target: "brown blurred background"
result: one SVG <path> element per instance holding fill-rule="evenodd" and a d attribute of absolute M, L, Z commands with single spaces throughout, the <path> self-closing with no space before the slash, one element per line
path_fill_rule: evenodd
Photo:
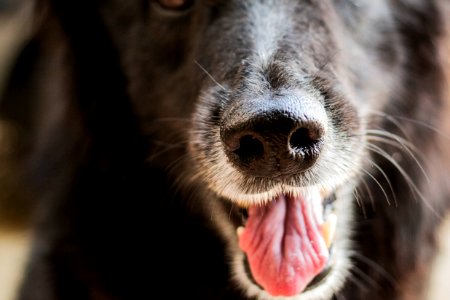
<path fill-rule="evenodd" d="M 26 259 L 30 244 L 29 215 L 27 208 L 23 208 L 23 202 L 18 191 L 14 189 L 14 163 L 8 160 L 8 151 L 15 151 L 11 146 L 14 137 L 5 124 L 0 123 L 0 300 L 14 300 L 16 288 L 20 282 L 23 269 L 26 265 Z M 0 98 L 2 93 L 7 75 L 21 46 L 33 30 L 31 22 L 32 3 L 28 0 L 0 0 Z M 450 299 L 450 218 L 442 228 L 440 235 L 441 252 L 435 259 L 435 267 L 430 282 L 429 294 L 425 300 L 443 300 Z M 448 47 L 443 50 L 447 59 L 449 74 L 450 79 L 450 42 Z"/>
<path fill-rule="evenodd" d="M 12 175 L 13 167 L 8 159 L 8 155 L 9 151 L 14 151 L 11 147 L 10 134 L 6 129 L 6 124 L 0 123 L 0 300 L 13 300 L 16 288 L 20 281 L 23 268 L 25 265 L 29 244 L 28 217 L 28 213 L 21 211 L 21 203 L 17 203 L 14 198 L 14 189 L 9 189 L 9 187 L 15 186 L 14 180 Z M 18 52 L 17 50 L 22 44 L 28 36 L 31 28 L 30 20 L 31 14 L 31 3 L 19 0 L 0 0 L 0 97 L 1 97 L 7 75 Z"/>

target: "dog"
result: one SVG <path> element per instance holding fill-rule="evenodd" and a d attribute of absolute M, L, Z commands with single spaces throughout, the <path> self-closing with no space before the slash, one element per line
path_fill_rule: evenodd
<path fill-rule="evenodd" d="M 0 105 L 1 120 L 18 134 L 14 162 L 33 211 L 33 244 L 18 300 L 86 299 L 246 299 L 263 300 L 422 299 L 436 245 L 436 233 L 450 202 L 448 119 L 450 108 L 443 60 L 449 9 L 443 0 L 360 1 L 356 0 L 312 1 L 274 0 L 160 0 L 104 1 L 38 0 L 35 4 L 35 30 L 18 57 Z"/>

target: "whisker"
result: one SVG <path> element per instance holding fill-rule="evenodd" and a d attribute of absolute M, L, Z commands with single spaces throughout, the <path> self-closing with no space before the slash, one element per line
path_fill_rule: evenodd
<path fill-rule="evenodd" d="M 387 194 L 385 190 L 381 184 L 376 178 L 375 176 L 374 176 L 368 171 L 363 168 L 362 167 L 362 171 L 367 175 L 376 183 L 383 193 L 388 204 L 389 205 L 391 205 L 391 203 Z"/>
<path fill-rule="evenodd" d="M 143 118 L 143 120 L 150 120 L 158 122 L 159 121 L 175 121 L 190 122 L 190 118 L 186 117 L 168 116 L 160 116 L 156 117 L 154 116 L 150 116 L 152 117 Z"/>
<path fill-rule="evenodd" d="M 223 90 L 226 91 L 226 88 L 217 81 L 197 60 L 194 60 L 194 62 L 208 77 L 218 86 Z"/>
<path fill-rule="evenodd" d="M 450 140 L 450 136 L 445 133 L 441 130 L 440 130 L 436 127 L 432 125 L 419 120 L 406 117 L 402 116 L 396 116 L 390 115 L 391 118 L 394 118 L 400 120 L 409 122 L 414 124 L 419 125 L 434 132 L 444 138 L 448 140 Z"/>
<path fill-rule="evenodd" d="M 402 149 L 404 149 L 408 154 L 415 162 L 420 169 L 423 175 L 425 176 L 426 180 L 430 183 L 431 181 L 427 173 L 420 162 L 411 150 L 412 149 L 417 153 L 421 154 L 421 152 L 413 145 L 409 142 L 394 134 L 385 131 L 375 130 L 368 130 L 369 135 L 367 136 L 373 138 L 371 139 L 376 139 L 376 135 L 380 135 L 389 138 L 391 138 L 391 141 L 395 141 L 398 142 Z M 383 142 L 383 138 L 378 141 Z M 384 142 L 388 143 L 385 139 Z M 374 135 L 371 134 L 376 134 Z"/>
<path fill-rule="evenodd" d="M 402 175 L 406 181 L 413 194 L 418 196 L 424 203 L 438 218 L 442 219 L 443 217 L 442 215 L 438 213 L 432 205 L 428 202 L 424 196 L 420 191 L 411 178 L 401 166 L 387 153 L 384 150 L 377 146 L 372 144 L 373 145 L 367 145 L 367 148 L 375 153 L 376 153 L 383 157 L 393 165 Z"/>
<path fill-rule="evenodd" d="M 172 150 L 177 149 L 181 149 L 186 147 L 186 143 L 169 144 L 161 142 L 155 141 L 156 146 L 161 148 L 162 149 L 158 151 L 150 154 L 147 158 L 148 163 L 149 162 L 153 161 L 160 156 Z"/>
<path fill-rule="evenodd" d="M 177 126 L 181 126 L 185 127 L 190 125 L 193 121 L 189 118 L 177 117 L 161 117 L 157 118 L 151 117 L 144 117 L 140 120 L 144 132 L 149 131 L 156 131 L 160 129 L 156 127 L 158 126 L 163 126 L 166 124 L 171 125 L 175 124 Z"/>
<path fill-rule="evenodd" d="M 185 194 L 184 200 L 186 207 L 190 210 L 197 207 L 195 204 L 196 195 L 198 195 L 203 189 L 197 184 L 191 184 L 199 181 L 199 174 L 194 174 L 187 169 L 179 166 L 183 164 L 188 164 L 190 157 L 188 153 L 183 154 L 177 159 L 167 166 L 166 170 L 174 179 L 172 183 L 172 192 L 176 194 L 182 192 Z"/>
<path fill-rule="evenodd" d="M 352 272 L 359 278 L 370 286 L 376 290 L 380 290 L 381 288 L 381 284 L 376 281 L 368 275 L 366 274 L 359 268 L 354 265 L 352 267 Z"/>
<path fill-rule="evenodd" d="M 382 117 L 386 119 L 396 126 L 401 132 L 408 140 L 411 140 L 411 138 L 404 126 L 397 120 L 390 115 L 386 114 L 385 112 L 379 111 L 374 111 L 372 110 L 371 112 L 376 115 Z"/>
<path fill-rule="evenodd" d="M 371 268 L 375 271 L 385 279 L 394 287 L 397 285 L 395 278 L 382 267 L 378 264 L 372 260 L 356 251 L 351 252 L 351 256 L 355 259 Z"/>
<path fill-rule="evenodd" d="M 355 284 L 359 289 L 366 292 L 370 290 L 368 286 L 366 286 L 362 280 L 358 280 L 354 275 L 349 275 L 348 278 L 348 280 Z"/>
<path fill-rule="evenodd" d="M 389 187 L 394 198 L 394 202 L 396 207 L 398 207 L 398 203 L 395 191 L 389 178 L 382 168 L 379 165 L 372 161 L 371 164 L 374 167 L 382 174 L 386 181 L 389 186 Z"/>
<path fill-rule="evenodd" d="M 340 294 L 335 294 L 336 300 L 346 300 L 346 297 L 344 295 Z"/>
<path fill-rule="evenodd" d="M 363 184 L 368 195 L 371 203 L 372 209 L 374 212 L 375 210 L 375 205 L 374 198 L 372 192 L 367 183 L 365 179 L 363 178 L 361 178 L 360 183 L 362 183 Z"/>
<path fill-rule="evenodd" d="M 358 205 L 361 209 L 363 213 L 364 218 L 367 219 L 367 215 L 364 203 L 360 198 L 360 196 L 357 189 L 355 189 L 353 193 L 355 199 Z"/>
<path fill-rule="evenodd" d="M 397 142 L 399 146 L 400 146 L 406 150 L 413 151 L 417 152 L 415 153 L 420 153 L 420 150 L 413 144 L 409 141 L 403 138 L 396 134 L 389 132 L 385 130 L 375 129 L 367 129 L 366 131 L 367 137 L 384 137 L 388 140 Z"/>
<path fill-rule="evenodd" d="M 423 155 L 423 153 L 412 144 L 406 141 L 405 142 L 407 143 L 403 143 L 400 139 L 394 139 L 390 137 L 383 136 L 377 133 L 367 133 L 367 136 L 366 134 L 367 139 L 371 141 L 382 142 L 386 144 L 390 145 L 398 149 L 413 151 L 418 154 Z"/>

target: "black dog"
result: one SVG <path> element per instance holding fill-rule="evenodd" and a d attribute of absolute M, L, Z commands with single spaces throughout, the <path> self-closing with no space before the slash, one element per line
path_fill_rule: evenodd
<path fill-rule="evenodd" d="M 299 300 L 360 299 L 420 299 L 435 247 L 434 234 L 449 202 L 448 140 L 443 138 L 450 105 L 446 97 L 440 51 L 445 39 L 445 21 L 449 19 L 444 0 L 359 1 L 355 0 L 254 0 L 151 0 L 107 1 L 41 0 L 36 3 L 36 32 L 19 57 L 1 105 L 2 121 L 20 132 L 16 160 L 24 189 L 33 195 L 35 234 L 32 252 L 19 300 L 84 299 L 295 299 Z"/>

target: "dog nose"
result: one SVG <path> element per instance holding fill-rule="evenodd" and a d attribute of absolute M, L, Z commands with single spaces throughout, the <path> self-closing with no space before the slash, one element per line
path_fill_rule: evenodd
<path fill-rule="evenodd" d="M 303 110 L 296 107 L 275 107 L 263 109 L 256 112 L 239 112 L 245 116 L 241 122 L 235 122 L 230 126 L 221 126 L 221 136 L 228 159 L 241 171 L 250 176 L 272 178 L 293 176 L 312 167 L 319 157 L 323 145 L 326 125 L 323 116 L 325 110 L 310 109 Z"/>

